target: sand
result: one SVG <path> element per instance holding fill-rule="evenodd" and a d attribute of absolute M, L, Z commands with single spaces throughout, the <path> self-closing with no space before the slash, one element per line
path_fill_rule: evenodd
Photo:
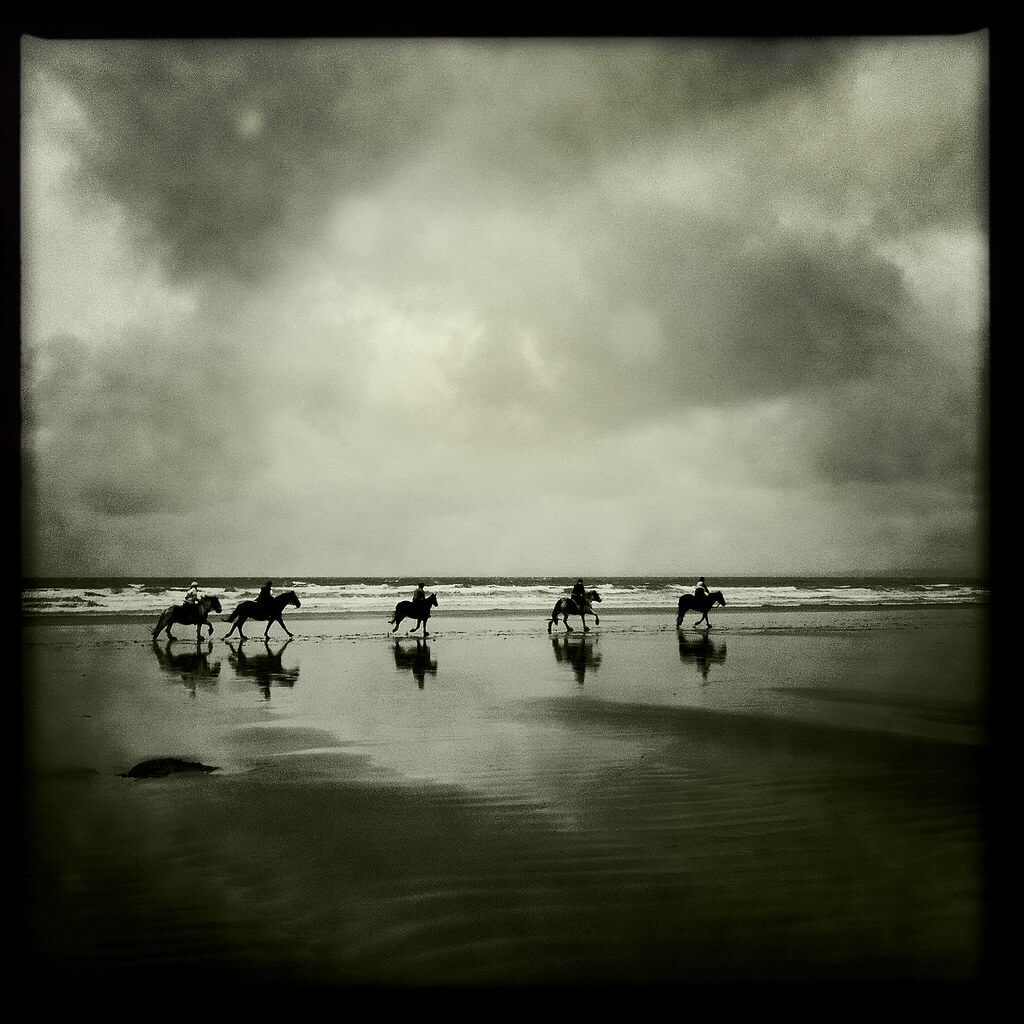
<path fill-rule="evenodd" d="M 984 608 L 777 612 L 716 611 L 711 632 L 674 629 L 674 615 L 606 613 L 591 634 L 546 634 L 546 616 L 435 615 L 429 641 L 391 637 L 382 618 L 287 618 L 295 637 L 227 644 L 220 623 L 213 641 L 150 642 L 148 619 L 27 621 L 23 633 L 29 826 L 28 906 L 33 966 L 40 980 L 96 985 L 166 983 L 186 976 L 192 986 L 812 982 L 977 980 L 984 966 L 984 838 L 980 773 L 986 747 L 987 623 Z M 121 778 L 136 762 L 172 756 L 218 767 L 215 772 L 142 779 Z"/>

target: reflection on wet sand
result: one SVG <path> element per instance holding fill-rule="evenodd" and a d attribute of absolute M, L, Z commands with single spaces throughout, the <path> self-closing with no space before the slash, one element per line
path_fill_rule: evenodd
<path fill-rule="evenodd" d="M 186 645 L 184 649 L 177 651 L 172 650 L 175 641 L 171 638 L 162 647 L 155 639 L 152 645 L 161 669 L 170 674 L 177 675 L 182 683 L 189 689 L 191 696 L 195 697 L 197 684 L 205 686 L 213 685 L 217 682 L 221 668 L 221 662 L 219 658 L 211 664 L 210 658 L 213 648 L 212 641 L 190 643 L 183 641 L 177 642 Z"/>
<path fill-rule="evenodd" d="M 559 664 L 568 663 L 571 667 L 579 685 L 583 686 L 587 669 L 596 670 L 601 664 L 601 653 L 594 650 L 595 640 L 565 635 L 551 637 L 556 660 Z"/>
<path fill-rule="evenodd" d="M 403 648 L 401 640 L 396 640 L 394 644 L 394 657 L 396 669 L 403 670 L 410 670 L 420 689 L 424 689 L 424 682 L 426 674 L 437 676 L 437 662 L 431 655 L 429 644 L 423 638 L 415 638 L 415 649 Z"/>
<path fill-rule="evenodd" d="M 276 652 L 272 650 L 269 641 L 264 640 L 265 651 L 257 654 L 247 653 L 243 643 L 236 644 L 227 642 L 232 653 L 227 657 L 237 678 L 248 679 L 260 687 L 264 701 L 269 701 L 271 686 L 293 687 L 299 675 L 299 667 L 283 668 L 281 660 L 282 654 L 292 641 L 289 637 Z"/>
<path fill-rule="evenodd" d="M 696 664 L 706 686 L 711 663 L 722 664 L 726 660 L 727 646 L 724 642 L 718 646 L 708 638 L 707 634 L 703 634 L 694 640 L 687 640 L 684 634 L 680 633 L 678 640 L 679 648 L 679 654 L 681 661 Z"/>

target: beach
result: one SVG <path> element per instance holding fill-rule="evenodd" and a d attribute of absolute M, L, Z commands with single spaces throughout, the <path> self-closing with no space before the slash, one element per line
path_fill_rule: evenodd
<path fill-rule="evenodd" d="M 711 630 L 676 629 L 674 614 L 606 609 L 588 634 L 547 627 L 545 614 L 445 613 L 442 602 L 424 639 L 390 632 L 386 614 L 285 615 L 295 639 L 251 621 L 245 643 L 221 639 L 229 627 L 217 615 L 213 638 L 196 643 L 194 628 L 177 626 L 175 641 L 150 639 L 153 620 L 136 615 L 26 617 L 22 633 L 29 836 L 27 901 L 34 965 L 40 979 L 104 985 L 120 977 L 155 983 L 182 977 L 212 985 L 483 985 L 789 982 L 973 982 L 982 974 L 984 955 L 982 764 L 987 749 L 988 627 L 986 607 L 775 609 L 714 609 Z M 135 764 L 171 757 L 215 768 L 148 778 L 123 778 Z"/>

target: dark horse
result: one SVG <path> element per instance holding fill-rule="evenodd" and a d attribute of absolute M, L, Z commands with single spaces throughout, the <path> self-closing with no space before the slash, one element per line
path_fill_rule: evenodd
<path fill-rule="evenodd" d="M 400 601 L 396 606 L 394 616 L 388 621 L 394 625 L 393 633 L 397 631 L 399 624 L 406 618 L 415 618 L 417 622 L 410 633 L 423 626 L 423 636 L 429 635 L 426 629 L 426 623 L 430 615 L 430 609 L 437 606 L 436 594 L 432 593 L 424 599 L 413 601 Z"/>
<path fill-rule="evenodd" d="M 212 635 L 214 627 L 208 622 L 207 617 L 211 611 L 221 612 L 221 604 L 216 596 L 204 596 L 200 601 L 194 604 L 173 605 L 165 610 L 160 616 L 152 635 L 155 640 L 161 631 L 166 631 L 169 638 L 176 639 L 171 632 L 172 624 L 196 625 L 196 637 L 197 643 L 201 638 L 201 629 L 204 624 Z"/>
<path fill-rule="evenodd" d="M 254 600 L 243 601 L 234 609 L 229 618 L 234 624 L 224 638 L 228 637 L 237 629 L 242 640 L 247 639 L 242 631 L 242 627 L 247 620 L 266 621 L 267 625 L 264 636 L 268 638 L 270 626 L 276 621 L 281 625 L 290 638 L 293 635 L 284 624 L 282 617 L 283 608 L 287 606 L 300 607 L 300 602 L 294 591 L 289 591 L 272 596 L 269 603 L 272 607 L 270 611 L 260 606 L 258 602 Z"/>
<path fill-rule="evenodd" d="M 687 611 L 691 609 L 703 613 L 694 624 L 695 629 L 702 620 L 711 628 L 708 618 L 708 611 L 716 605 L 726 606 L 726 600 L 720 590 L 705 595 L 683 594 L 678 600 L 677 629 L 680 626 Z"/>
<path fill-rule="evenodd" d="M 583 608 L 579 607 L 575 599 L 569 597 L 559 599 L 555 604 L 547 627 L 550 635 L 552 624 L 556 623 L 561 615 L 567 631 L 573 631 L 568 621 L 569 614 L 579 614 L 583 622 L 583 629 L 585 633 L 590 631 L 585 621 L 586 614 L 594 614 L 595 624 L 599 624 L 599 617 L 590 606 L 594 603 L 600 603 L 602 599 L 595 589 L 585 594 L 586 603 Z"/>

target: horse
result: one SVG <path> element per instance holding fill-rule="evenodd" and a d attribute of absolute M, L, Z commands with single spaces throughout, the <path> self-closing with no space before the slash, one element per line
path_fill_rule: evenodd
<path fill-rule="evenodd" d="M 438 604 L 436 594 L 432 593 L 424 599 L 413 601 L 401 601 L 397 604 L 393 618 L 387 621 L 394 625 L 392 633 L 396 632 L 401 621 L 406 618 L 415 618 L 418 624 L 408 632 L 412 633 L 422 625 L 424 637 L 429 635 L 426 629 L 426 623 L 430 615 L 430 609 Z"/>
<path fill-rule="evenodd" d="M 694 624 L 695 629 L 702 620 L 711 628 L 708 618 L 708 611 L 716 605 L 726 606 L 725 599 L 721 591 L 715 591 L 706 595 L 702 593 L 698 595 L 690 594 L 684 594 L 679 598 L 677 620 L 676 627 L 679 628 L 687 611 L 692 609 L 703 613 Z"/>
<path fill-rule="evenodd" d="M 560 598 L 555 604 L 547 628 L 550 635 L 552 625 L 556 623 L 561 616 L 568 632 L 573 630 L 568 621 L 568 614 L 579 614 L 583 622 L 583 629 L 585 633 L 590 631 L 585 621 L 586 614 L 594 614 L 595 624 L 599 624 L 599 617 L 590 606 L 594 603 L 600 603 L 602 599 L 595 589 L 585 593 L 584 607 L 580 608 L 574 598 Z"/>
<path fill-rule="evenodd" d="M 290 637 L 294 636 L 283 623 L 282 612 L 285 606 L 301 607 L 300 602 L 294 591 L 288 591 L 270 597 L 271 612 L 266 611 L 257 601 L 251 600 L 243 601 L 234 609 L 229 618 L 234 624 L 224 638 L 225 639 L 237 629 L 241 638 L 247 639 L 242 631 L 242 627 L 246 621 L 250 619 L 267 622 L 264 638 L 268 638 L 270 627 L 276 620 Z"/>
<path fill-rule="evenodd" d="M 221 612 L 221 606 L 218 598 L 214 596 L 205 596 L 194 604 L 172 605 L 161 614 L 152 634 L 154 641 L 162 631 L 166 631 L 167 635 L 170 639 L 176 639 L 171 632 L 172 624 L 197 625 L 196 638 L 198 643 L 201 638 L 201 629 L 204 624 L 212 635 L 214 627 L 206 620 L 211 611 Z"/>

